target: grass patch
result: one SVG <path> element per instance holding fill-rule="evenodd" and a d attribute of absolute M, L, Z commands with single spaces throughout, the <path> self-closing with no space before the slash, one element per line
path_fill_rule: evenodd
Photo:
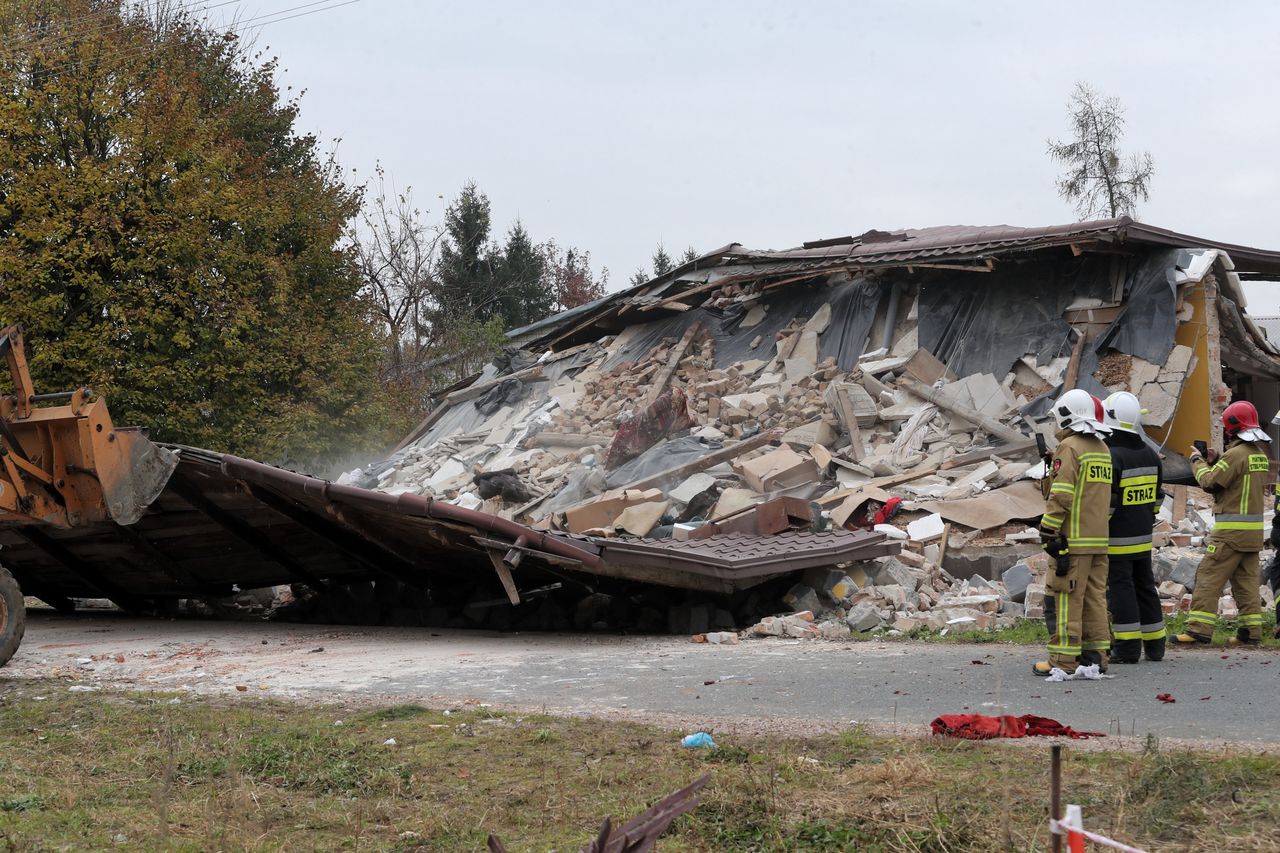
<path fill-rule="evenodd" d="M 335 705 L 314 707 L 246 699 L 227 702 L 188 698 L 179 706 L 147 693 L 68 694 L 61 683 L 0 681 L 0 841 L 6 849 L 271 850 L 275 849 L 481 851 L 488 831 L 498 832 L 513 851 L 576 850 L 591 838 L 606 814 L 625 819 L 708 771 L 714 775 L 700 808 L 679 819 L 660 849 L 688 851 L 881 851 L 1046 850 L 1047 749 L 874 735 L 861 726 L 818 737 L 738 737 L 718 731 L 716 749 L 682 749 L 679 734 L 637 724 L 465 710 L 448 714 L 410 705 L 370 711 Z M 1162 751 L 1154 739 L 1145 752 L 1109 753 L 1068 749 L 1064 773 L 1067 800 L 1082 804 L 1089 827 L 1148 849 L 1274 849 L 1274 828 L 1280 818 L 1280 757 Z"/>

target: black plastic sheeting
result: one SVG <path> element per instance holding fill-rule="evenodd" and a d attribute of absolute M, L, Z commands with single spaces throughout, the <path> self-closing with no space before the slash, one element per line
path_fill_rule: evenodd
<path fill-rule="evenodd" d="M 770 360 L 775 354 L 774 342 L 777 334 L 796 318 L 808 319 L 825 303 L 830 303 L 832 312 L 827 330 L 819 336 L 819 360 L 834 357 L 842 370 L 851 370 L 867 347 L 867 339 L 875 320 L 881 298 L 887 292 L 886 285 L 861 278 L 834 277 L 835 281 L 812 285 L 799 284 L 780 289 L 761 298 L 760 303 L 768 309 L 765 318 L 754 326 L 744 328 L 740 325 L 748 309 L 739 304 L 726 309 L 698 308 L 628 328 L 626 341 L 601 368 L 607 372 L 625 361 L 639 361 L 666 339 L 679 339 L 694 322 L 702 322 L 715 338 L 715 363 L 718 368 L 727 368 L 735 363 L 753 359 Z M 753 349 L 750 344 L 759 335 L 761 343 Z"/>
<path fill-rule="evenodd" d="M 1138 357 L 1157 365 L 1164 365 L 1173 349 L 1176 326 L 1176 272 L 1178 267 L 1186 267 L 1191 261 L 1191 253 L 1183 248 L 1154 253 L 1147 257 L 1127 279 L 1125 308 L 1108 329 L 1097 341 L 1096 352 L 1110 348 Z"/>
<path fill-rule="evenodd" d="M 956 274 L 931 278 L 921 286 L 919 309 L 919 343 L 960 376 L 986 372 L 1002 379 L 1022 356 L 1032 353 L 1042 365 L 1059 356 L 1070 354 L 1074 339 L 1062 313 L 1077 299 L 1087 297 L 1103 299 L 1110 298 L 1109 260 L 1092 257 L 1079 258 L 1073 267 L 1064 271 L 1062 263 L 1029 263 L 997 268 L 989 273 L 962 273 L 966 278 L 957 282 Z"/>

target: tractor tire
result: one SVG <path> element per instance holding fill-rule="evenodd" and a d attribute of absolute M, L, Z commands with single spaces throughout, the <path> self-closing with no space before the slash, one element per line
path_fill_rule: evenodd
<path fill-rule="evenodd" d="M 15 654 L 22 640 L 25 631 L 26 617 L 24 598 L 15 579 L 8 571 L 0 566 L 0 667 L 4 666 Z"/>

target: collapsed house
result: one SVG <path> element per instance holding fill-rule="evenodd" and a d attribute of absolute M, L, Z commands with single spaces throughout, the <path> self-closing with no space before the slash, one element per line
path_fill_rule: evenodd
<path fill-rule="evenodd" d="M 1280 279 L 1280 254 L 1177 234 L 1122 218 L 1045 228 L 951 227 L 862 234 L 771 252 L 729 245 L 648 282 L 511 332 L 512 349 L 480 375 L 441 392 L 429 417 L 385 459 L 350 472 L 334 483 L 210 451 L 175 446 L 173 477 L 137 523 L 61 530 L 0 528 L 3 560 L 26 589 L 52 602 L 102 595 L 122 603 L 224 597 L 235 591 L 286 585 L 274 600 L 282 617 L 524 628 L 619 627 L 737 638 L 708 631 L 754 625 L 758 635 L 849 636 L 849 631 L 984 628 L 1039 614 L 1044 562 L 1031 527 L 1042 512 L 1036 435 L 1054 445 L 1048 405 L 1065 387 L 1133 391 L 1147 408 L 1148 438 L 1161 449 L 1172 492 L 1157 527 L 1158 569 L 1168 609 L 1181 607 L 1194 576 L 1195 550 L 1213 520 L 1181 454 L 1195 439 L 1220 440 L 1219 413 L 1234 396 L 1254 399 L 1266 417 L 1280 404 L 1280 353 L 1246 313 L 1242 279 Z"/>
<path fill-rule="evenodd" d="M 810 570 L 814 597 L 794 588 L 785 596 L 796 609 L 827 609 L 865 587 L 885 610 L 878 624 L 913 628 L 913 618 L 947 603 L 1035 616 L 1020 570 L 1017 591 L 1001 588 L 1001 576 L 1025 557 L 1038 569 L 1032 522 L 1042 513 L 1036 433 L 1055 444 L 1047 405 L 1066 387 L 1081 387 L 1101 397 L 1119 389 L 1134 392 L 1145 406 L 1148 437 L 1165 455 L 1168 482 L 1191 484 L 1183 452 L 1196 439 L 1220 440 L 1219 413 L 1234 396 L 1256 399 L 1265 410 L 1280 387 L 1280 352 L 1246 314 L 1242 279 L 1280 277 L 1280 254 L 1184 236 L 1123 218 L 1036 229 L 951 227 L 885 232 L 813 242 L 789 251 L 754 251 L 733 243 L 647 283 L 510 333 L 519 348 L 471 382 L 444 393 L 434 411 L 388 460 L 347 474 L 346 481 L 393 494 L 421 494 L 597 544 L 606 558 L 665 544 L 667 552 L 696 554 L 715 543 L 727 551 L 749 551 L 764 537 L 814 538 L 825 530 L 867 531 L 904 546 L 914 579 L 882 577 L 883 563 L 828 562 L 826 579 Z M 1191 490 L 1179 488 L 1161 520 L 1159 543 L 1182 546 L 1206 532 Z M 673 572 L 658 572 L 647 580 L 676 587 L 687 585 Z"/>

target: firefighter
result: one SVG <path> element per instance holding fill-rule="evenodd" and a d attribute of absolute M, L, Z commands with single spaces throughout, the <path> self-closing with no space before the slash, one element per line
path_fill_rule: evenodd
<path fill-rule="evenodd" d="M 1215 496 L 1214 526 L 1206 542 L 1206 553 L 1198 567 L 1186 632 L 1175 636 L 1174 641 L 1180 644 L 1210 643 L 1217 620 L 1218 599 L 1228 580 L 1239 611 L 1237 636 L 1231 639 L 1232 644 L 1257 645 L 1261 640 L 1260 555 L 1264 540 L 1264 491 L 1270 463 L 1266 445 L 1270 437 L 1260 428 L 1256 409 L 1249 401 L 1236 401 L 1223 412 L 1224 433 L 1230 442 L 1220 457 L 1212 448 L 1203 455 L 1195 449 L 1190 458 L 1198 485 Z"/>
<path fill-rule="evenodd" d="M 1152 565 L 1152 530 L 1155 517 L 1163 501 L 1161 464 L 1157 452 L 1143 442 L 1141 421 L 1142 410 L 1138 399 L 1129 392 L 1116 392 L 1103 402 L 1105 424 L 1113 430 L 1107 438 L 1113 466 L 1113 509 L 1109 529 L 1107 601 L 1111 618 L 1112 640 L 1110 658 L 1112 663 L 1138 663 L 1143 652 L 1149 661 L 1161 661 L 1165 652 L 1166 630 Z"/>
<path fill-rule="evenodd" d="M 1052 606 L 1053 620 L 1047 660 L 1033 664 L 1036 675 L 1046 676 L 1054 667 L 1073 674 L 1079 664 L 1098 664 L 1103 671 L 1107 668 L 1107 652 L 1111 642 L 1106 606 L 1108 523 L 1113 476 L 1110 452 L 1100 436 L 1106 433 L 1101 402 L 1080 388 L 1065 392 L 1054 405 L 1058 443 L 1045 481 L 1047 508 L 1040 522 L 1040 539 L 1055 561 L 1046 580 L 1046 613 Z"/>

